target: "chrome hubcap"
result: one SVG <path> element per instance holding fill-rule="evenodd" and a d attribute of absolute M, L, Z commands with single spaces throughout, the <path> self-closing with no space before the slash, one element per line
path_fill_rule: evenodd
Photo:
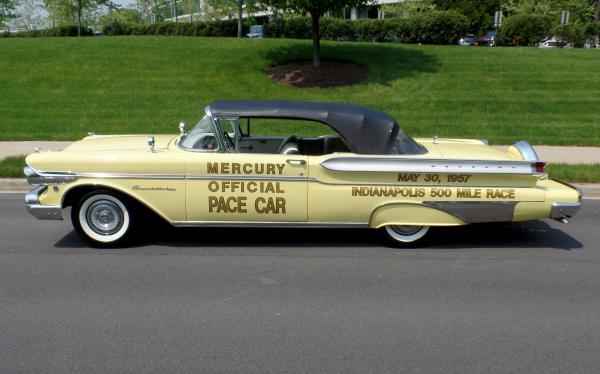
<path fill-rule="evenodd" d="M 400 235 L 407 236 L 413 235 L 420 231 L 423 227 L 424 226 L 416 226 L 400 225 L 397 225 L 389 227 L 395 232 Z"/>
<path fill-rule="evenodd" d="M 119 231 L 123 224 L 123 212 L 117 204 L 108 200 L 98 200 L 90 205 L 87 211 L 86 218 L 88 224 L 93 231 L 102 235 L 110 235 Z"/>

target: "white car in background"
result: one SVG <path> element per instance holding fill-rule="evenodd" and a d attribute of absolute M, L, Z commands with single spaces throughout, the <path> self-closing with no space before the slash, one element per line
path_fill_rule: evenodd
<path fill-rule="evenodd" d="M 573 48 L 573 43 L 567 42 L 560 40 L 555 37 L 545 39 L 541 41 L 538 45 L 539 48 Z"/>

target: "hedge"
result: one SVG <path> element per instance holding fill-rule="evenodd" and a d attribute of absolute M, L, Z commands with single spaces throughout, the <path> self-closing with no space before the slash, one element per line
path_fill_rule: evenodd
<path fill-rule="evenodd" d="M 497 35 L 496 40 L 498 44 L 503 45 L 528 46 L 535 46 L 543 39 L 550 36 L 551 32 L 552 23 L 550 18 L 542 15 L 526 14 L 514 15 L 507 18 L 504 22 Z"/>
<path fill-rule="evenodd" d="M 327 17 L 321 19 L 321 37 L 326 40 L 349 41 L 399 41 L 405 43 L 445 44 L 455 44 L 467 31 L 467 18 L 453 11 L 435 11 L 418 15 L 411 18 L 400 18 L 381 20 L 370 19 L 348 20 Z M 270 21 L 265 28 L 266 37 L 278 38 L 283 37 L 287 38 L 306 39 L 311 38 L 311 24 L 309 18 L 291 18 L 293 19 Z"/>
<path fill-rule="evenodd" d="M 453 11 L 435 11 L 410 18 L 379 20 L 372 19 L 354 20 L 348 20 L 326 17 L 321 19 L 321 34 L 323 39 L 328 40 L 353 41 L 389 41 L 393 40 L 405 43 L 455 44 L 467 31 L 467 18 Z M 152 25 L 137 25 L 133 24 L 125 25 L 117 23 L 106 25 L 103 30 L 106 35 L 175 35 L 198 36 L 237 36 L 237 20 L 227 21 L 181 23 L 168 22 Z M 311 39 L 311 27 L 310 18 L 304 17 L 273 20 L 264 25 L 265 37 L 276 38 Z M 244 25 L 244 33 L 248 32 L 250 25 L 247 21 Z"/>
<path fill-rule="evenodd" d="M 77 36 L 77 25 L 68 25 L 64 26 L 59 26 L 46 29 L 42 30 L 32 30 L 14 33 L 6 33 L 0 34 L 0 36 L 7 37 L 15 36 L 16 37 L 52 37 L 73 36 Z M 93 36 L 93 32 L 92 29 L 81 27 L 81 36 Z"/>
<path fill-rule="evenodd" d="M 105 35 L 154 35 L 177 36 L 209 36 L 232 37 L 237 36 L 237 20 L 226 20 L 224 21 L 196 22 L 188 23 L 190 22 L 166 22 L 155 24 L 123 24 L 116 22 L 104 26 L 103 31 Z M 250 25 L 244 24 L 244 33 L 247 33 Z"/>

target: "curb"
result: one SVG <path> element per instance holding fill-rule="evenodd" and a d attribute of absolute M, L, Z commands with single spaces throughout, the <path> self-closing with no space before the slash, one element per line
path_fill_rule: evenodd
<path fill-rule="evenodd" d="M 25 178 L 0 178 L 0 193 L 24 193 L 28 191 L 32 188 L 27 182 Z M 600 199 L 600 183 L 571 183 L 574 185 L 582 189 L 583 193 L 584 199 Z"/>

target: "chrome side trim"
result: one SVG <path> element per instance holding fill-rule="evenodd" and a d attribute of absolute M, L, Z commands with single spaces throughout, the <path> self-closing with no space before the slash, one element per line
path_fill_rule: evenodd
<path fill-rule="evenodd" d="M 79 173 L 75 176 L 83 178 L 95 178 L 118 179 L 181 179 L 181 180 L 185 179 L 185 174 L 153 174 L 113 173 Z"/>
<path fill-rule="evenodd" d="M 287 221 L 283 222 L 262 222 L 240 221 L 174 221 L 170 223 L 176 227 L 258 227 L 281 228 L 303 227 L 306 228 L 348 228 L 352 227 L 357 228 L 369 228 L 369 223 L 356 223 L 334 222 L 291 222 Z"/>
<path fill-rule="evenodd" d="M 525 141 L 520 141 L 513 144 L 513 145 L 519 152 L 525 161 L 539 161 L 539 158 L 536 152 L 529 142 Z"/>
<path fill-rule="evenodd" d="M 70 172 L 45 172 L 39 171 L 29 165 L 26 165 L 23 170 L 29 184 L 35 185 L 42 184 L 59 184 L 68 183 L 76 180 L 77 176 Z"/>
<path fill-rule="evenodd" d="M 430 207 L 440 210 L 455 216 L 468 223 L 497 222 L 509 222 L 513 220 L 514 210 L 518 202 L 467 202 L 435 201 L 424 201 L 423 204 Z"/>
<path fill-rule="evenodd" d="M 334 157 L 321 162 L 321 166 L 331 171 L 354 172 L 411 172 L 460 173 L 497 174 L 535 174 L 535 164 L 528 161 L 493 161 L 471 160 L 457 160 L 390 158 L 344 157 Z"/>
<path fill-rule="evenodd" d="M 209 175 L 193 174 L 188 175 L 182 174 L 149 174 L 127 173 L 51 173 L 45 172 L 36 176 L 27 178 L 30 184 L 53 183 L 65 183 L 73 181 L 79 178 L 125 179 L 157 179 L 180 180 L 190 179 L 191 180 L 253 180 L 276 181 L 308 181 L 308 177 L 304 176 L 268 176 L 246 175 L 235 175 L 213 174 Z"/>
<path fill-rule="evenodd" d="M 323 181 L 319 179 L 309 177 L 307 182 L 329 185 L 354 186 L 370 186 L 374 187 L 383 186 L 408 187 L 424 187 L 428 188 L 433 187 L 456 188 L 495 188 L 500 187 L 523 188 L 537 188 L 534 186 L 524 186 L 520 187 L 504 186 L 499 186 L 498 184 L 488 185 L 478 185 L 468 184 L 470 185 L 458 184 L 412 184 L 404 182 L 378 182 L 380 181 L 372 182 L 337 182 Z"/>
<path fill-rule="evenodd" d="M 554 202 L 552 206 L 550 214 L 550 218 L 562 221 L 564 219 L 571 218 L 578 212 L 581 207 L 581 202 Z"/>
<path fill-rule="evenodd" d="M 308 178 L 304 176 L 262 176 L 240 175 L 231 175 L 215 174 L 213 175 L 190 175 L 186 176 L 186 179 L 195 180 L 239 180 L 262 181 L 308 181 Z"/>
<path fill-rule="evenodd" d="M 60 205 L 56 206 L 51 206 L 41 205 L 39 202 L 39 197 L 47 188 L 47 186 L 39 186 L 25 194 L 25 201 L 27 210 L 31 214 L 36 218 L 42 220 L 62 220 L 62 209 Z"/>

